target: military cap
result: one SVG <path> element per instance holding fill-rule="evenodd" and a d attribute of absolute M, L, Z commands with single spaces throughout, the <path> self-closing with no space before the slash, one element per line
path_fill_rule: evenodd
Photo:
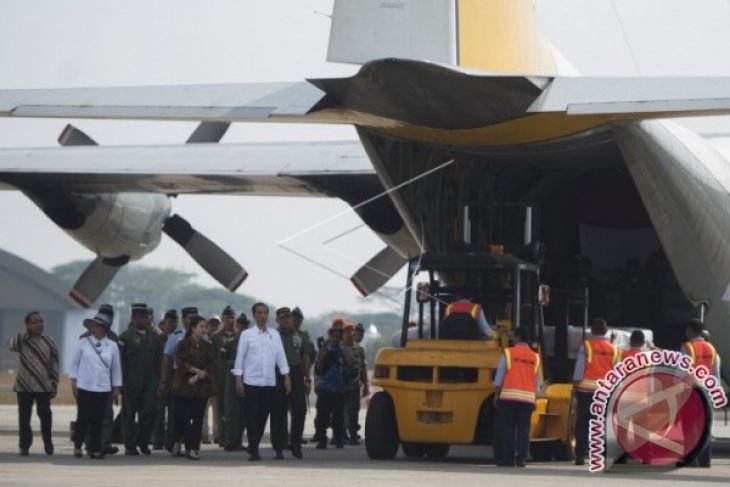
<path fill-rule="evenodd" d="M 143 303 L 133 303 L 131 306 L 131 312 L 132 316 L 134 316 L 140 314 L 148 314 L 149 310 L 147 305 Z"/>
<path fill-rule="evenodd" d="M 235 316 L 235 312 L 233 308 L 229 305 L 225 307 L 221 313 L 222 316 Z"/>
<path fill-rule="evenodd" d="M 169 309 L 165 312 L 164 317 L 166 319 L 178 319 L 177 309 Z"/>
<path fill-rule="evenodd" d="M 303 314 L 300 308 L 298 307 L 296 307 L 292 309 L 291 313 L 292 317 L 299 318 L 303 318 Z"/>
<path fill-rule="evenodd" d="M 281 307 L 276 310 L 276 317 L 278 318 L 284 316 L 290 316 L 291 312 L 290 308 L 286 307 Z"/>
<path fill-rule="evenodd" d="M 199 314 L 198 313 L 198 308 L 194 306 L 189 306 L 191 307 L 183 307 L 181 310 L 181 314 L 183 318 L 184 318 L 189 315 Z"/>
<path fill-rule="evenodd" d="M 100 313 L 108 316 L 113 318 L 114 314 L 114 309 L 112 305 L 110 304 L 103 304 L 99 306 L 98 313 Z"/>

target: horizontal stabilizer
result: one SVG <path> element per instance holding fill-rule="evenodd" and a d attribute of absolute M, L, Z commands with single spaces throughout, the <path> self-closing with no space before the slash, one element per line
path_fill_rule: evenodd
<path fill-rule="evenodd" d="M 378 290 L 382 286 L 389 280 L 402 268 L 406 261 L 402 256 L 391 247 L 387 246 L 372 258 L 364 265 L 351 277 L 351 281 L 363 296 L 367 296 Z"/>
<path fill-rule="evenodd" d="M 116 275 L 122 264 L 110 264 L 101 257 L 97 257 L 86 269 L 77 280 L 69 294 L 72 299 L 83 307 L 88 308 L 96 301 Z M 118 261 L 126 263 L 129 260 L 125 258 Z"/>
<path fill-rule="evenodd" d="M 166 220 L 163 227 L 163 231 L 180 245 L 210 275 L 230 291 L 236 290 L 247 277 L 247 273 L 242 266 L 216 244 L 198 232 L 183 218 L 175 214 Z"/>

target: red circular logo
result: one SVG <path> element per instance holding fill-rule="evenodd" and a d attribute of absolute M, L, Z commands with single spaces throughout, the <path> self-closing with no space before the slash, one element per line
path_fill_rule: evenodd
<path fill-rule="evenodd" d="M 612 409 L 612 426 L 618 443 L 625 452 L 634 458 L 646 464 L 661 465 L 672 465 L 685 459 L 697 446 L 702 439 L 708 424 L 705 405 L 698 391 L 682 377 L 666 372 L 651 371 L 634 378 L 629 377 L 626 382 L 618 391 Z"/>

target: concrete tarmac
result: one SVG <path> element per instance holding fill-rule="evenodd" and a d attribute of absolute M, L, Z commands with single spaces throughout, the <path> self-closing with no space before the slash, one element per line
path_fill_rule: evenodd
<path fill-rule="evenodd" d="M 449 457 L 443 460 L 408 459 L 399 454 L 394 461 L 372 461 L 367 458 L 364 446 L 347 446 L 343 449 L 316 450 L 313 445 L 304 445 L 304 460 L 293 459 L 286 451 L 284 461 L 275 461 L 269 444 L 263 444 L 261 450 L 263 461 L 254 463 L 248 461 L 245 452 L 226 452 L 216 446 L 204 444 L 199 461 L 171 457 L 165 452 L 155 451 L 152 456 L 126 457 L 121 454 L 109 456 L 104 460 L 76 459 L 72 457 L 72 445 L 68 437 L 68 424 L 75 414 L 74 406 L 54 406 L 54 440 L 57 453 L 51 457 L 44 455 L 36 417 L 33 421 L 35 440 L 29 457 L 18 457 L 17 442 L 17 411 L 15 406 L 0 406 L 0 486 L 67 486 L 72 487 L 135 486 L 238 486 L 242 485 L 304 487 L 346 486 L 390 487 L 459 486 L 515 486 L 526 487 L 549 486 L 599 486 L 657 485 L 666 486 L 727 485 L 730 477 L 730 443 L 716 442 L 712 469 L 687 468 L 664 471 L 652 470 L 637 465 L 611 469 L 610 473 L 590 474 L 586 467 L 577 467 L 568 462 L 530 463 L 525 469 L 497 467 L 491 459 L 491 447 L 452 447 Z M 724 425 L 720 414 L 716 422 L 716 434 L 730 435 L 730 427 Z M 309 415 L 306 436 L 310 436 L 312 419 Z"/>

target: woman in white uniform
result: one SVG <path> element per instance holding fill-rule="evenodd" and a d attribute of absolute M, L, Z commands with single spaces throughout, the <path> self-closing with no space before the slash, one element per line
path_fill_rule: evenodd
<path fill-rule="evenodd" d="M 73 395 L 77 402 L 77 416 L 74 437 L 74 456 L 78 458 L 82 457 L 82 445 L 88 431 L 90 436 L 89 447 L 91 459 L 104 459 L 101 442 L 102 425 L 110 392 L 117 403 L 122 380 L 122 376 L 119 350 L 117 344 L 107 338 L 107 331 L 112 323 L 106 315 L 98 314 L 92 318 L 84 320 L 84 325 L 91 332 L 91 336 L 81 338 L 76 349 L 69 374 L 71 381 Z"/>

